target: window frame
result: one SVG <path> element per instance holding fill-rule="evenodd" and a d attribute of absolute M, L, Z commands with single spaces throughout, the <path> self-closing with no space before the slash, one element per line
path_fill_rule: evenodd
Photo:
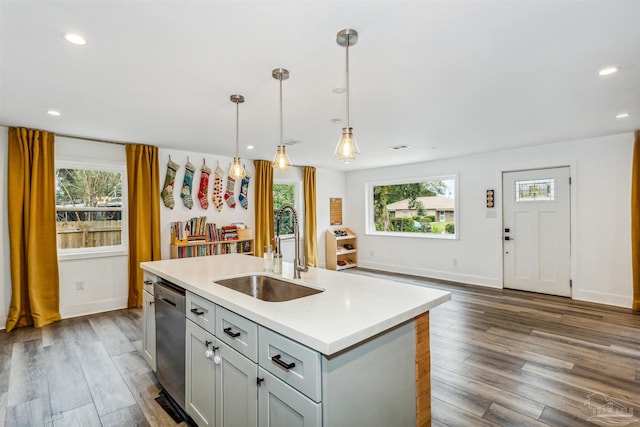
<path fill-rule="evenodd" d="M 84 248 L 74 248 L 64 249 L 58 248 L 56 243 L 57 253 L 59 261 L 93 258 L 99 258 L 117 256 L 128 256 L 128 188 L 126 164 L 121 162 L 101 161 L 81 161 L 64 158 L 56 158 L 55 165 L 55 172 L 59 169 L 75 169 L 110 172 L 120 173 L 122 180 L 122 206 L 120 210 L 121 214 L 121 244 L 114 246 L 107 246 Z M 77 210 L 90 211 L 113 211 L 116 209 L 108 209 L 97 207 L 86 207 Z M 56 206 L 56 213 L 59 211 Z"/>
<path fill-rule="evenodd" d="M 430 176 L 424 176 L 411 178 L 380 180 L 382 181 L 373 181 L 365 183 L 365 235 L 389 237 L 399 237 L 423 239 L 460 240 L 459 209 L 459 179 L 458 172 L 449 173 Z M 404 232 L 392 231 L 394 232 L 376 231 L 374 221 L 374 198 L 373 193 L 374 187 L 432 181 L 440 181 L 453 180 L 454 208 L 454 216 L 455 234 L 447 234 Z"/>
<path fill-rule="evenodd" d="M 299 225 L 302 221 L 303 223 L 304 215 L 302 203 L 302 180 L 278 179 L 274 179 L 273 184 L 284 185 L 294 185 L 294 204 L 293 206 L 296 211 L 298 215 L 298 219 Z M 294 234 L 281 234 L 280 237 L 284 239 L 285 238 L 293 238 Z M 304 236 L 304 227 L 300 227 L 300 236 L 301 240 Z M 274 218 L 276 210 L 274 205 Z M 274 222 L 274 234 L 276 226 Z"/>

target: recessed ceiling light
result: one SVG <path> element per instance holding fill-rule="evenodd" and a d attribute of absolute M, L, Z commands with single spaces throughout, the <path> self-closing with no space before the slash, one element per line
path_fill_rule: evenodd
<path fill-rule="evenodd" d="M 54 110 L 48 110 L 47 113 L 48 114 L 52 116 L 59 116 L 62 114 L 58 111 Z"/>
<path fill-rule="evenodd" d="M 331 121 L 334 124 L 342 123 L 343 120 L 340 118 L 332 118 Z"/>
<path fill-rule="evenodd" d="M 629 117 L 629 113 L 621 113 L 615 116 L 617 117 L 615 118 L 620 119 L 627 118 Z"/>
<path fill-rule="evenodd" d="M 255 149 L 254 148 L 254 146 L 252 145 L 248 145 L 247 144 L 246 149 L 251 150 Z"/>
<path fill-rule="evenodd" d="M 339 87 L 332 89 L 332 93 L 337 94 L 341 94 L 346 92 L 346 88 L 342 87 Z"/>
<path fill-rule="evenodd" d="M 608 67 L 602 68 L 598 73 L 599 76 L 605 76 L 613 74 L 619 71 L 619 67 L 615 66 L 610 66 Z"/>
<path fill-rule="evenodd" d="M 86 41 L 81 35 L 74 33 L 63 33 L 63 38 L 70 43 L 80 46 L 86 45 Z"/>
<path fill-rule="evenodd" d="M 284 145 L 289 146 L 295 145 L 301 143 L 302 141 L 300 140 L 292 139 L 288 139 L 284 141 Z"/>
<path fill-rule="evenodd" d="M 403 144 L 399 145 L 388 147 L 392 150 L 401 150 L 410 148 L 411 146 L 406 144 Z"/>

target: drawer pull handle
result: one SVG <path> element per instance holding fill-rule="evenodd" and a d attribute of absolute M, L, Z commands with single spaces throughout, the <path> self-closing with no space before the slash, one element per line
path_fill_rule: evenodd
<path fill-rule="evenodd" d="M 286 370 L 289 370 L 295 367 L 295 363 L 293 362 L 287 364 L 287 363 L 282 361 L 281 359 L 281 355 L 279 354 L 272 357 L 271 360 L 275 363 L 281 367 Z"/>
<path fill-rule="evenodd" d="M 200 316 L 204 314 L 204 311 L 199 311 L 198 308 L 194 308 L 190 310 L 192 313 L 198 316 Z"/>
<path fill-rule="evenodd" d="M 240 336 L 242 334 L 238 332 L 235 333 L 231 331 L 231 327 L 229 327 L 224 329 L 223 328 L 223 332 L 233 338 L 236 338 Z"/>
<path fill-rule="evenodd" d="M 153 285 L 152 281 L 148 280 L 144 280 L 144 284 L 147 285 Z"/>

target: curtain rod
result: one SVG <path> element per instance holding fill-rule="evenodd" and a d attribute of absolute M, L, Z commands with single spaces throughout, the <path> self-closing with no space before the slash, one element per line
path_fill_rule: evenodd
<path fill-rule="evenodd" d="M 86 137 L 68 134 L 53 132 L 56 136 L 76 139 L 88 141 L 106 143 L 124 146 L 131 144 L 132 145 L 140 145 L 142 144 L 134 143 L 128 143 L 116 141 L 100 139 L 91 137 Z"/>

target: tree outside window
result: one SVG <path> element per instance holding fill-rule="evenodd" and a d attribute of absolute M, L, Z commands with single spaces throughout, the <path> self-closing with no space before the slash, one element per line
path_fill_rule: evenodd
<path fill-rule="evenodd" d="M 123 176 L 122 172 L 100 170 L 69 168 L 57 168 L 56 173 L 56 200 L 58 248 L 63 249 L 93 248 L 107 246 L 122 246 L 122 227 L 123 205 L 122 194 Z"/>
<path fill-rule="evenodd" d="M 428 178 L 406 182 L 389 182 L 381 184 L 367 184 L 370 191 L 369 217 L 372 222 L 369 226 L 370 231 L 376 234 L 394 234 L 421 235 L 427 237 L 444 237 L 443 235 L 455 236 L 456 203 L 455 198 L 455 175 L 435 178 Z"/>
<path fill-rule="evenodd" d="M 288 205 L 295 206 L 296 199 L 295 196 L 296 184 L 273 183 L 273 190 L 274 214 L 274 227 L 276 227 L 276 232 L 278 232 L 277 227 L 277 223 L 275 220 L 275 213 L 283 206 Z M 289 235 L 294 233 L 293 218 L 290 211 L 284 211 L 280 223 L 279 235 Z"/>

